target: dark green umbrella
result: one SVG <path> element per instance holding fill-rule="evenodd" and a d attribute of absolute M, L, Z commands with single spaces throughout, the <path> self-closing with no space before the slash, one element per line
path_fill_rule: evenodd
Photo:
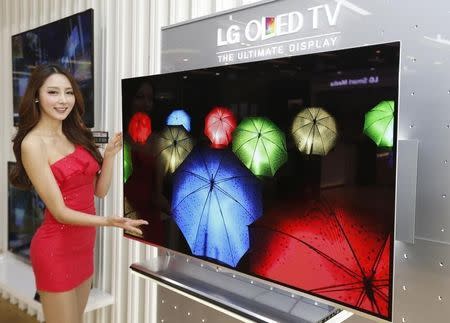
<path fill-rule="evenodd" d="M 124 143 L 123 158 L 123 180 L 125 184 L 131 175 L 133 171 L 131 153 L 131 149 L 130 145 L 126 142 Z"/>
<path fill-rule="evenodd" d="M 382 101 L 372 109 L 365 114 L 364 128 L 363 132 L 375 142 L 378 147 L 387 147 L 389 148 L 393 146 L 394 120 L 394 101 Z"/>
<path fill-rule="evenodd" d="M 251 117 L 242 120 L 233 133 L 233 139 L 232 150 L 243 163 L 249 169 L 256 175 L 270 176 L 274 176 L 276 172 L 287 160 L 287 153 L 285 135 L 271 120 L 263 117 Z"/>

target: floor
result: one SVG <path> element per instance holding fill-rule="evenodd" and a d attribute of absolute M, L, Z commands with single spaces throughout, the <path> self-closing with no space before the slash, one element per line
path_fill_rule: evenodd
<path fill-rule="evenodd" d="M 0 296 L 0 322 L 5 323 L 38 323 L 35 317 L 29 316 L 26 312 L 19 309 L 17 305 L 14 305 L 8 302 L 10 301 L 5 299 Z"/>

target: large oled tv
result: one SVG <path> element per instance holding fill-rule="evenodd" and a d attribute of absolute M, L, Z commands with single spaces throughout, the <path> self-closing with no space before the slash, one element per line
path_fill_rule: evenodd
<path fill-rule="evenodd" d="M 85 102 L 85 110 L 84 121 L 87 127 L 94 127 L 94 91 L 93 68 L 93 9 L 85 11 L 48 24 L 12 36 L 13 89 L 13 111 L 14 125 L 18 125 L 20 101 L 25 92 L 30 75 L 35 67 L 42 64 L 58 64 L 72 73 L 80 86 Z"/>
<path fill-rule="evenodd" d="M 41 224 L 43 220 L 45 205 L 38 195 L 35 190 L 22 190 L 15 187 L 8 183 L 8 250 L 26 261 L 29 261 L 30 244 L 31 240 L 37 229 Z M 11 162 L 8 162 L 8 175 L 15 164 Z"/>
<path fill-rule="evenodd" d="M 142 236 L 125 233 L 128 237 L 147 243 L 168 248 L 252 275 L 353 308 L 387 320 L 392 317 L 393 247 L 396 159 L 396 137 L 399 61 L 399 42 L 344 50 L 127 79 L 122 80 L 124 148 L 123 160 L 124 212 L 126 217 L 147 219 L 150 224 L 144 227 Z"/>

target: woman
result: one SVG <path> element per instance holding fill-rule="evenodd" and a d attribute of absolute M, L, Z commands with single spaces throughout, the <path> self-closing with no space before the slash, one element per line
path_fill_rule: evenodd
<path fill-rule="evenodd" d="M 13 141 L 13 147 L 17 162 L 10 175 L 11 184 L 21 188 L 34 188 L 46 205 L 44 221 L 33 237 L 30 250 L 31 261 L 36 280 L 36 284 L 43 307 L 46 323 L 81 323 L 93 276 L 93 256 L 96 226 L 112 226 L 122 228 L 140 234 L 139 226 L 148 222 L 141 220 L 133 220 L 121 217 L 105 217 L 95 216 L 94 195 L 104 197 L 109 190 L 112 174 L 114 158 L 122 146 L 122 135 L 117 133 L 106 146 L 103 158 L 94 144 L 91 132 L 83 125 L 82 116 L 84 111 L 83 98 L 74 78 L 58 66 L 47 65 L 39 67 L 33 72 L 20 106 L 18 131 Z"/>

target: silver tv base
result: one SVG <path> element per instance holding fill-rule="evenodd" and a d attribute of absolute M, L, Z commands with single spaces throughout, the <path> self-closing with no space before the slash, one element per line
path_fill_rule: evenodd
<path fill-rule="evenodd" d="M 221 267 L 195 258 L 169 251 L 165 251 L 159 256 L 144 262 L 131 264 L 131 270 L 162 285 L 190 295 L 255 322 L 284 322 L 307 323 L 321 323 L 331 321 L 342 311 L 338 308 L 325 304 L 318 300 L 314 300 L 312 296 L 305 297 L 294 291 L 290 291 L 286 288 L 273 285 L 266 281 L 239 273 L 225 267 Z"/>

